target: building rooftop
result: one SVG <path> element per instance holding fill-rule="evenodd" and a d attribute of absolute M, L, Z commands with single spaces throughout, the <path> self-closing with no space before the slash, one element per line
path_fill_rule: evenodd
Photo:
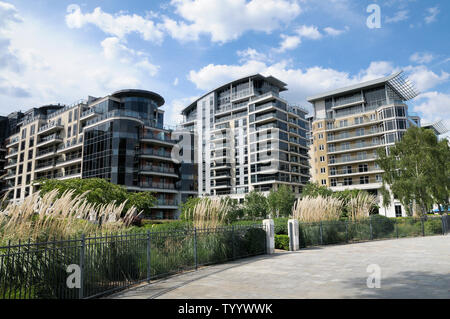
<path fill-rule="evenodd" d="M 160 95 L 156 93 L 149 91 L 145 90 L 133 89 L 126 89 L 114 92 L 111 96 L 119 98 L 127 97 L 129 96 L 134 97 L 138 96 L 139 97 L 145 97 L 150 98 L 156 101 L 159 107 L 160 107 L 165 104 L 165 102 L 164 98 Z"/>
<path fill-rule="evenodd" d="M 196 106 L 197 102 L 213 92 L 218 90 L 225 89 L 231 85 L 233 85 L 244 81 L 245 80 L 253 79 L 260 80 L 265 80 L 274 85 L 280 88 L 280 92 L 287 91 L 287 87 L 286 89 L 287 84 L 283 82 L 272 76 L 268 76 L 266 77 L 260 74 L 256 74 L 248 76 L 233 81 L 220 86 L 215 89 L 210 91 L 199 98 L 193 102 L 182 111 L 182 114 L 184 114 L 189 110 Z"/>
<path fill-rule="evenodd" d="M 379 85 L 385 83 L 389 84 L 405 101 L 410 100 L 417 96 L 419 93 L 414 87 L 413 85 L 407 78 L 403 76 L 403 71 L 400 71 L 389 76 L 369 81 L 364 82 L 350 86 L 345 87 L 330 91 L 310 97 L 307 100 L 311 103 L 315 101 L 331 97 L 337 95 L 374 87 Z"/>
<path fill-rule="evenodd" d="M 444 124 L 442 120 L 429 124 L 425 124 L 421 126 L 424 128 L 431 129 L 435 131 L 436 135 L 442 135 L 448 132 L 450 132 L 449 131 L 448 127 Z"/>

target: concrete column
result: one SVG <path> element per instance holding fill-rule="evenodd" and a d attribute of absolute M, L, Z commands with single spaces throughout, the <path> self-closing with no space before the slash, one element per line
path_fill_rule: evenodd
<path fill-rule="evenodd" d="M 266 234 L 266 250 L 267 254 L 273 254 L 275 250 L 274 228 L 274 220 L 272 219 L 265 219 L 267 220 L 263 220 L 263 226 L 265 230 Z"/>
<path fill-rule="evenodd" d="M 300 248 L 299 231 L 299 227 L 298 220 L 294 219 L 290 219 L 288 222 L 289 245 L 290 252 L 291 251 L 298 251 Z"/>

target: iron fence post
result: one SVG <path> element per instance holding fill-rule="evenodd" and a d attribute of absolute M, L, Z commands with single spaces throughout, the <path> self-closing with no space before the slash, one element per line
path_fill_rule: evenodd
<path fill-rule="evenodd" d="M 350 242 L 349 241 L 349 237 L 348 234 L 349 236 L 348 231 L 348 220 L 345 221 L 346 235 L 346 243 Z"/>
<path fill-rule="evenodd" d="M 80 284 L 79 295 L 79 299 L 83 299 L 84 297 L 84 269 L 85 249 L 85 236 L 83 233 L 81 237 L 80 256 Z"/>
<path fill-rule="evenodd" d="M 444 221 L 444 217 L 442 214 L 441 218 L 442 228 L 442 234 L 445 235 L 446 233 L 446 226 Z"/>
<path fill-rule="evenodd" d="M 319 230 L 320 228 L 320 244 L 323 245 L 323 230 L 322 221 L 320 221 Z"/>
<path fill-rule="evenodd" d="M 197 248 L 197 230 L 195 226 L 194 229 L 194 256 L 195 268 L 197 271 L 198 267 L 198 263 Z"/>
<path fill-rule="evenodd" d="M 422 233 L 423 237 L 425 237 L 424 223 L 424 219 L 422 216 L 421 219 Z"/>
<path fill-rule="evenodd" d="M 232 259 L 235 260 L 235 238 L 234 225 L 232 225 Z"/>
<path fill-rule="evenodd" d="M 370 229 L 370 240 L 373 240 L 373 231 L 372 220 L 372 216 L 369 217 Z"/>
<path fill-rule="evenodd" d="M 398 227 L 397 219 L 395 219 L 395 227 L 397 240 L 399 238 L 399 234 Z"/>
<path fill-rule="evenodd" d="M 147 231 L 147 281 L 150 282 L 151 276 L 151 248 L 150 243 L 151 245 L 150 238 L 150 231 Z"/>

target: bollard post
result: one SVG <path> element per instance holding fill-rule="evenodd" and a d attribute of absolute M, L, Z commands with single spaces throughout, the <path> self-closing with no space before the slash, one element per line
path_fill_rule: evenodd
<path fill-rule="evenodd" d="M 263 220 L 263 224 L 266 234 L 266 253 L 269 254 L 273 254 L 275 250 L 274 228 L 274 220 L 272 219 L 265 219 L 267 220 Z"/>
<path fill-rule="evenodd" d="M 399 237 L 398 224 L 397 219 L 395 219 L 395 224 L 396 234 L 397 240 Z"/>
<path fill-rule="evenodd" d="M 299 230 L 298 220 L 294 219 L 290 219 L 288 222 L 289 245 L 290 252 L 291 251 L 297 251 L 300 249 Z"/>

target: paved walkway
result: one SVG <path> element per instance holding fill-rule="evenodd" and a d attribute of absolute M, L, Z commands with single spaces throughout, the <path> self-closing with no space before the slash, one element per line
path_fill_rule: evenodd
<path fill-rule="evenodd" d="M 181 299 L 194 299 L 198 298 L 213 299 L 219 298 L 228 299 L 242 298 L 257 299 L 271 299 L 286 298 L 290 299 L 317 298 L 450 298 L 450 236 L 430 237 L 368 242 L 348 245 L 326 246 L 293 252 L 279 252 L 270 256 L 261 256 L 203 268 L 196 272 L 185 273 L 128 290 L 110 297 L 117 298 L 149 299 L 158 298 Z M 381 288 L 367 289 L 367 266 L 375 263 L 381 267 Z"/>

